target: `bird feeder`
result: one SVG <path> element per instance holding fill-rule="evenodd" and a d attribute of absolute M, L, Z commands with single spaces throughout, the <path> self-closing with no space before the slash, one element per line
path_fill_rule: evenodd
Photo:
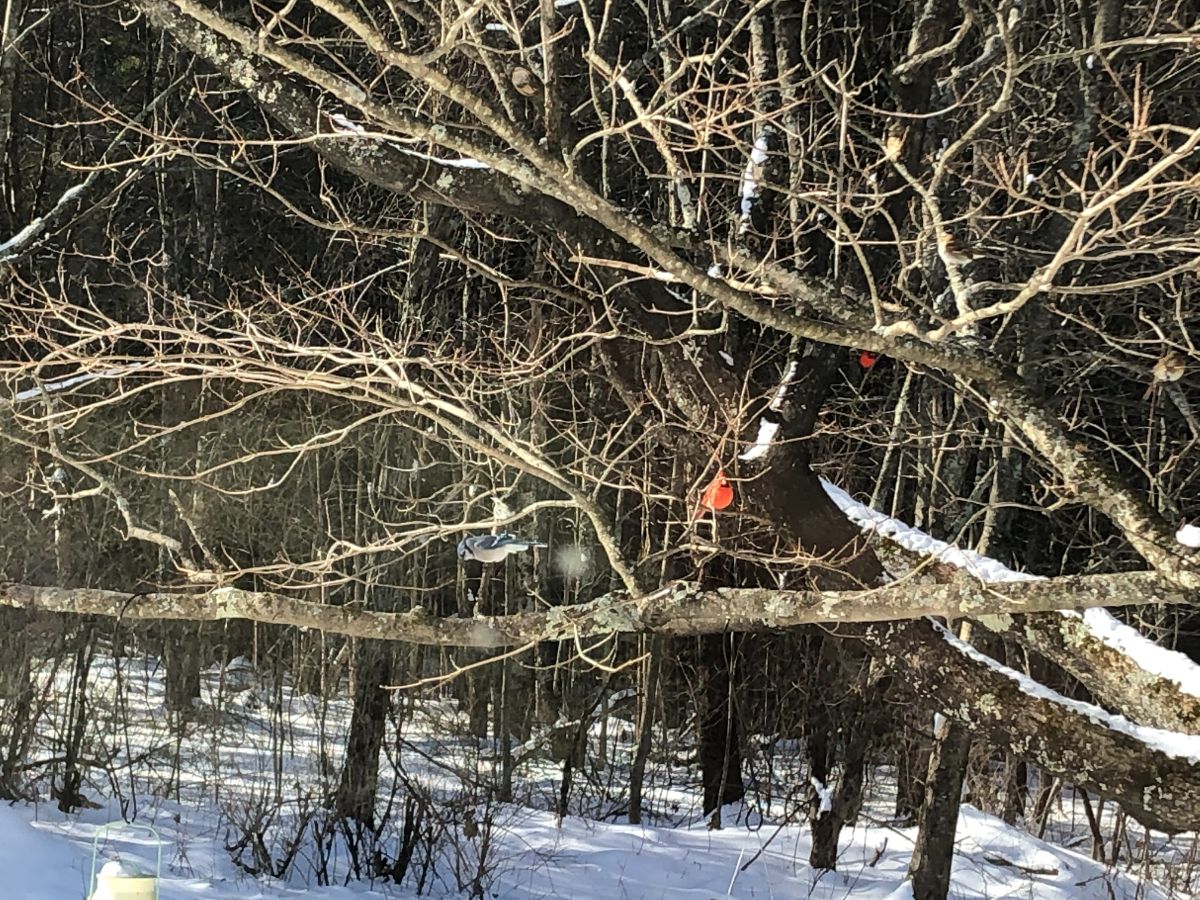
<path fill-rule="evenodd" d="M 101 826 L 94 837 L 90 881 L 89 900 L 158 900 L 158 890 L 162 856 L 162 841 L 157 831 L 149 825 L 116 821 Z M 117 861 L 106 862 L 97 872 L 100 841 L 112 831 L 119 829 L 148 832 L 153 838 L 156 846 L 156 864 L 153 872 L 133 863 Z"/>

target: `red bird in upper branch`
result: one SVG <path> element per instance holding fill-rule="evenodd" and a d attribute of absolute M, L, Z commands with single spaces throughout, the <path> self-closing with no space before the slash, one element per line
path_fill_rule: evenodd
<path fill-rule="evenodd" d="M 723 470 L 718 470 L 716 475 L 703 491 L 700 497 L 694 519 L 698 517 L 705 511 L 717 511 L 726 509 L 732 504 L 734 497 L 734 489 Z"/>
<path fill-rule="evenodd" d="M 865 350 L 858 351 L 858 362 L 861 367 L 868 370 L 872 368 L 876 363 L 878 359 L 878 354 L 874 352 Z"/>

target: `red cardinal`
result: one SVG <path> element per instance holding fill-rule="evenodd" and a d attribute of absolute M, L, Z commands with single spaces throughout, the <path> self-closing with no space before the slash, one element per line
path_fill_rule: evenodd
<path fill-rule="evenodd" d="M 700 498 L 697 511 L 698 516 L 702 510 L 710 510 L 714 511 L 723 510 L 730 506 L 734 498 L 734 491 L 723 470 L 718 470 L 717 474 L 704 490 Z"/>
<path fill-rule="evenodd" d="M 878 358 L 878 354 L 870 351 L 863 350 L 858 352 L 858 361 L 861 367 L 868 370 L 874 366 Z"/>

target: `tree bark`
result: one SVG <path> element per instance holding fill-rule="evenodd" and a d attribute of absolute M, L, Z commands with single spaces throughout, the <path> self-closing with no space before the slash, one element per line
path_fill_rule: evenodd
<path fill-rule="evenodd" d="M 905 685 L 993 744 L 1029 760 L 1079 786 L 1114 799 L 1145 826 L 1173 833 L 1200 827 L 1200 755 L 1177 755 L 1118 728 L 1099 708 L 1085 706 L 1082 710 L 1045 688 L 992 661 L 988 663 L 953 644 L 945 633 L 924 622 L 890 627 L 871 626 L 863 635 L 879 652 L 882 662 L 903 672 Z"/>
<path fill-rule="evenodd" d="M 1007 824 L 1016 826 L 1024 817 L 1029 792 L 1028 787 L 1028 764 L 1023 760 L 1018 759 L 1010 753 L 1006 757 L 1006 770 L 1004 774 L 1003 803 L 1001 817 Z"/>
<path fill-rule="evenodd" d="M 1053 613 L 1026 616 L 1016 621 L 999 620 L 1000 624 L 1012 623 L 1000 633 L 1013 636 L 1023 645 L 1047 658 L 1079 680 L 1099 703 L 1114 708 L 1140 724 L 1190 734 L 1200 734 L 1200 697 L 1181 690 L 1179 683 L 1144 669 L 1129 655 L 1101 640 L 1080 615 Z M 1179 653 L 1179 669 L 1197 671 L 1195 664 Z M 997 619 L 983 619 L 985 627 L 997 628 Z"/>
<path fill-rule="evenodd" d="M 168 710 L 187 714 L 193 712 L 193 702 L 200 697 L 200 671 L 201 667 L 199 626 L 186 624 L 170 624 L 164 637 L 164 651 L 166 674 L 164 703 Z"/>
<path fill-rule="evenodd" d="M 776 630 L 808 624 L 887 622 L 936 615 L 958 618 L 1008 614 L 1040 610 L 1191 602 L 1188 593 L 1163 585 L 1153 572 L 1139 572 L 984 585 L 966 578 L 951 584 L 899 584 L 859 590 L 856 576 L 841 575 L 844 590 L 785 590 L 732 587 L 702 588 L 681 581 L 633 600 L 620 591 L 577 605 L 556 607 L 545 612 L 441 619 L 420 608 L 402 614 L 317 603 L 282 594 L 228 587 L 143 593 L 82 588 L 64 588 L 0 582 L 0 606 L 136 620 L 216 621 L 238 619 L 307 628 L 354 637 L 435 645 L 492 648 L 615 633 L 653 633 L 687 635 Z M 783 496 L 809 514 L 811 531 L 858 534 L 830 502 L 821 508 L 814 506 L 820 488 L 815 476 L 792 472 L 796 480 L 811 478 L 808 502 L 794 489 Z M 837 573 L 831 562 L 818 568 Z"/>
<path fill-rule="evenodd" d="M 9 142 L 15 90 L 17 85 L 16 66 L 19 51 L 14 45 L 16 36 L 24 18 L 24 0 L 4 0 L 0 18 L 0 171 L 4 171 L 10 163 L 7 152 Z M 9 226 L 6 210 L 18 208 L 12 198 L 0 193 L 0 228 Z"/>
<path fill-rule="evenodd" d="M 818 633 L 811 638 L 816 645 L 811 656 L 807 703 L 805 748 L 809 766 L 808 817 L 812 834 L 809 863 L 815 869 L 836 869 L 841 829 L 856 818 L 862 805 L 867 753 L 874 717 L 881 713 L 878 707 L 870 708 L 865 697 L 870 687 L 871 667 L 860 644 Z"/>
<path fill-rule="evenodd" d="M 897 791 L 895 814 L 899 825 L 917 825 L 925 797 L 930 755 L 927 738 L 918 737 L 911 726 L 906 725 L 896 751 Z"/>
<path fill-rule="evenodd" d="M 922 808 L 918 833 L 908 872 L 912 880 L 914 900 L 944 900 L 948 896 L 958 815 L 967 760 L 971 739 L 967 728 L 946 718 L 941 723 L 930 760 L 924 802 Z"/>
<path fill-rule="evenodd" d="M 633 825 L 642 824 L 643 790 L 646 767 L 652 746 L 653 730 L 658 692 L 658 683 L 663 650 L 661 637 L 653 636 L 647 639 L 648 656 L 637 726 L 637 742 L 629 778 L 629 799 L 628 822 Z"/>
<path fill-rule="evenodd" d="M 741 775 L 740 727 L 733 689 L 738 650 L 736 635 L 707 635 L 701 638 L 699 661 L 703 682 L 703 696 L 700 707 L 698 728 L 699 740 L 699 757 L 703 788 L 703 811 L 706 816 L 718 816 L 722 806 L 740 801 L 746 795 Z"/>
<path fill-rule="evenodd" d="M 58 810 L 69 814 L 84 804 L 86 799 L 81 794 L 86 768 L 81 762 L 89 716 L 88 690 L 91 665 L 95 654 L 95 630 L 93 625 L 84 624 L 75 639 L 76 647 L 74 666 L 66 714 L 62 777 L 57 786 L 52 783 L 52 793 L 58 801 Z"/>
<path fill-rule="evenodd" d="M 378 793 L 379 760 L 387 719 L 390 695 L 384 688 L 391 678 L 391 648 L 387 645 L 372 641 L 361 641 L 357 651 L 355 694 L 344 762 L 335 801 L 335 811 L 338 816 L 370 827 L 374 825 L 376 800 Z"/>

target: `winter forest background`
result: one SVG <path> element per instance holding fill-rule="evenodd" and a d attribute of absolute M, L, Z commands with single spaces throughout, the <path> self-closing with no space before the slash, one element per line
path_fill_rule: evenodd
<path fill-rule="evenodd" d="M 1200 378 L 1200 27 L 1194 3 L 1105 0 L 525 0 L 4 0 L 0 15 L 0 788 L 0 856 L 27 899 L 84 895 L 83 846 L 107 818 L 154 823 L 168 835 L 163 896 L 556 896 L 1189 897 L 1200 891 L 1200 532 Z M 460 538 L 507 530 L 548 544 L 490 566 L 457 558 Z M 686 858 L 690 882 L 662 882 Z"/>

